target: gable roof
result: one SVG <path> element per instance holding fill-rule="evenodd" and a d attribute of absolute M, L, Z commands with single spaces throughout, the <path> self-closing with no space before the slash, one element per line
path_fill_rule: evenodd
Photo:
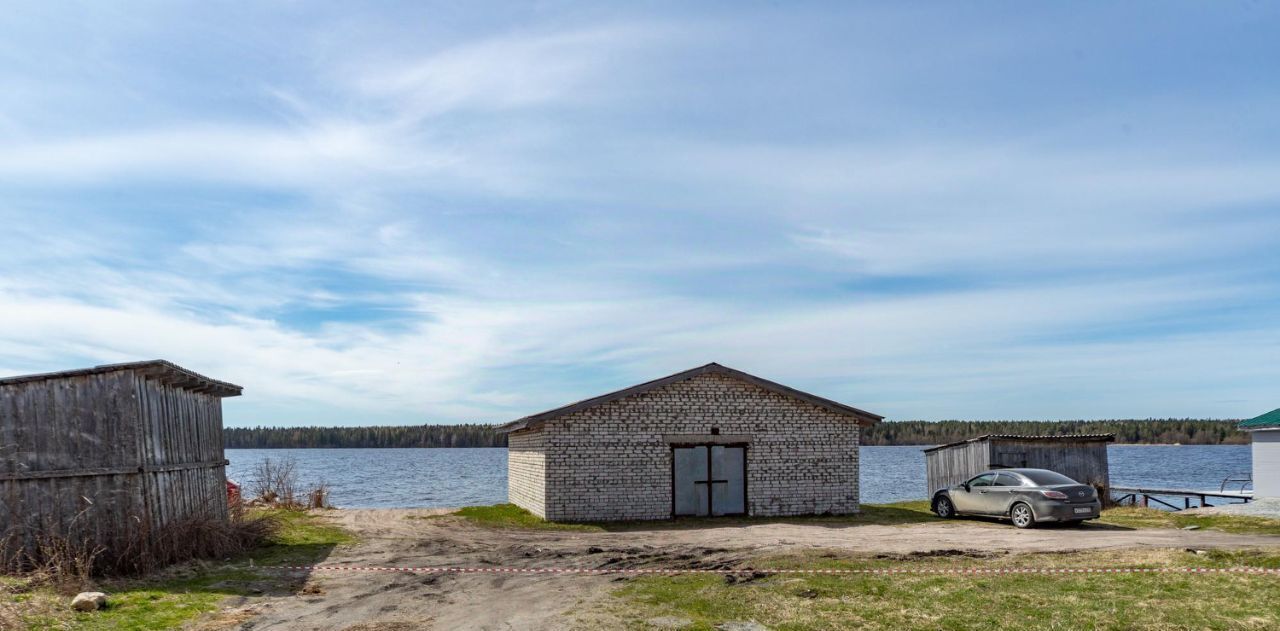
<path fill-rule="evenodd" d="M 712 362 L 705 365 L 606 394 L 529 416 L 498 426 L 497 431 L 504 433 L 540 427 L 549 420 L 568 414 L 597 406 L 705 374 L 720 374 L 749 383 L 770 391 L 820 407 L 832 412 L 856 418 L 861 425 L 870 425 L 884 419 L 881 416 L 798 390 Z"/>
<path fill-rule="evenodd" d="M 230 397 L 239 396 L 242 392 L 241 386 L 213 379 L 184 368 L 165 360 L 149 360 L 136 362 L 102 365 L 90 368 L 0 378 L 0 386 L 94 375 L 123 371 L 136 371 L 145 378 L 157 380 L 168 385 L 220 397 Z"/>
<path fill-rule="evenodd" d="M 1238 427 L 1243 430 L 1280 428 L 1280 409 L 1277 409 L 1260 416 L 1241 422 Z"/>

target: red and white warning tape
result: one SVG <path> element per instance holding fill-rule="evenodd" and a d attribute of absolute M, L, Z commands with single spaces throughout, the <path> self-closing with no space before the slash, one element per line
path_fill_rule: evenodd
<path fill-rule="evenodd" d="M 1144 568 L 885 568 L 863 569 L 785 569 L 747 568 L 731 570 L 715 569 L 596 568 L 528 568 L 506 567 L 422 567 L 321 565 L 317 566 L 258 566 L 262 569 L 317 572 L 387 572 L 410 573 L 453 573 L 460 574 L 483 573 L 518 574 L 641 575 L 702 574 L 749 574 L 753 573 L 776 574 L 855 575 L 1059 575 L 1082 574 L 1185 574 L 1280 575 L 1280 568 L 1233 567 L 1225 568 L 1184 568 L 1166 567 Z"/>

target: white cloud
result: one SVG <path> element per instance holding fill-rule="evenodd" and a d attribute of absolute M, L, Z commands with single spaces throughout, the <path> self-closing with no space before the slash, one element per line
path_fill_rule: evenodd
<path fill-rule="evenodd" d="M 1266 211 L 1280 196 L 1272 155 L 1203 151 L 1203 138 L 1075 142 L 1068 136 L 1096 131 L 1095 112 L 1067 112 L 1060 128 L 1022 138 L 998 121 L 931 134 L 876 119 L 870 96 L 924 79 L 937 55 L 924 49 L 903 71 L 880 62 L 893 54 L 864 55 L 857 98 L 831 88 L 828 71 L 765 54 L 729 63 L 727 51 L 809 52 L 775 24 L 756 23 L 761 41 L 714 41 L 661 24 L 611 22 L 602 26 L 472 34 L 448 48 L 427 37 L 392 54 L 375 42 L 341 50 L 341 62 L 308 65 L 278 51 L 281 72 L 181 77 L 179 87 L 210 79 L 232 105 L 197 106 L 142 80 L 111 93 L 110 81 L 48 85 L 60 109 L 47 120 L 76 121 L 41 129 L 31 107 L 0 107 L 0 223 L 0 373 L 66 368 L 83 363 L 162 357 L 246 386 L 246 398 L 227 403 L 234 423 L 387 422 L 501 420 L 715 359 L 893 416 L 1020 416 L 1247 413 L 1268 390 L 1258 383 L 1275 378 L 1274 285 L 1232 256 L 1273 250 L 1280 217 Z M 908 294 L 859 290 L 859 283 L 906 275 L 938 282 Z M 177 210 L 185 195 L 219 197 L 216 209 Z M 984 60 L 1018 52 L 979 34 Z M 813 73 L 809 93 L 787 94 L 793 73 Z M 874 132 L 851 131 L 834 122 L 865 114 Z M 1212 319 L 1201 315 L 1211 305 L 1256 313 Z M 104 102 L 137 105 L 139 112 L 96 114 Z M 0 75 L 0 85 L 44 86 L 44 80 Z M 1226 394 L 1245 403 L 1198 407 L 1196 397 L 1221 400 Z M 135 71 L 121 47 L 119 77 Z M 263 188 L 287 199 L 257 203 Z M 167 190 L 156 207 L 147 184 Z M 750 79 L 726 88 L 724 72 Z"/>
<path fill-rule="evenodd" d="M 363 95 L 388 102 L 401 114 L 401 123 L 415 123 L 427 117 L 458 110 L 481 111 L 519 109 L 554 103 L 562 104 L 587 101 L 594 91 L 590 83 L 600 78 L 621 54 L 655 42 L 670 33 L 653 26 L 633 24 L 544 33 L 521 33 L 466 43 L 414 60 L 367 61 L 347 69 L 348 79 Z"/>
<path fill-rule="evenodd" d="M 635 150 L 660 167 L 659 176 L 697 179 L 709 185 L 731 185 L 744 197 L 807 214 L 821 213 L 823 207 L 848 208 L 841 200 L 856 199 L 862 211 L 920 217 L 943 215 L 959 210 L 1006 215 L 1091 211 L 1104 204 L 1107 211 L 1128 214 L 1156 214 L 1188 209 L 1273 200 L 1280 195 L 1280 163 L 1268 156 L 1223 160 L 1219 155 L 1200 155 L 1191 147 L 1170 147 L 1167 139 L 1160 149 L 1097 142 L 1086 149 L 1046 144 L 1027 138 L 964 137 L 919 139 L 911 137 L 853 143 L 823 139 L 808 144 L 711 142 L 683 139 L 650 139 Z"/>
<path fill-rule="evenodd" d="M 790 239 L 801 247 L 849 261 L 859 273 L 875 275 L 982 274 L 1021 275 L 1042 270 L 1067 270 L 1079 273 L 1128 266 L 1148 267 L 1172 263 L 1186 264 L 1235 254 L 1238 250 L 1264 247 L 1280 227 L 1280 217 L 1251 214 L 1213 218 L 1187 217 L 1172 211 L 1165 217 L 1110 212 L 1096 212 L 1027 214 L 1021 217 L 1001 218 L 997 213 L 981 216 L 961 212 L 924 221 L 870 213 L 854 219 L 829 218 L 825 224 L 840 226 L 837 230 L 826 228 L 794 232 Z M 1232 251 L 1203 247 L 1207 243 L 1231 243 Z"/>
<path fill-rule="evenodd" d="M 431 156 L 419 148 L 398 147 L 375 127 L 338 123 L 330 125 L 299 129 L 247 126 L 207 125 L 162 129 L 151 129 L 89 137 L 37 141 L 10 145 L 0 156 L 0 179 L 27 186 L 40 183 L 106 182 L 123 179 L 148 181 L 196 183 L 208 182 L 257 184 L 270 187 L 323 186 L 349 182 L 371 171 L 395 176 L 416 169 L 445 168 L 452 159 L 444 154 Z"/>
<path fill-rule="evenodd" d="M 382 331 L 365 324 L 336 325 L 306 334 L 271 320 L 183 311 L 149 303 L 99 305 L 8 290 L 0 293 L 0 347 L 11 371 L 47 366 L 49 357 L 90 357 L 103 362 L 161 356 L 246 387 L 246 397 L 228 409 L 233 423 L 410 422 L 421 420 L 501 420 L 590 395 L 585 382 L 566 382 L 539 373 L 536 367 L 610 365 L 626 380 L 642 380 L 708 361 L 719 361 L 892 415 L 953 416 L 956 408 L 1008 415 L 1140 413 L 1137 405 L 1125 405 L 1111 383 L 1190 383 L 1258 373 L 1232 365 L 1234 361 L 1261 365 L 1280 340 L 1264 331 L 1268 344 L 1249 348 L 1245 331 L 1091 343 L 1063 343 L 1060 337 L 1115 326 L 1192 305 L 1232 300 L 1256 287 L 1194 278 L 972 291 L 803 306 L 779 304 L 734 311 L 706 300 L 640 296 L 632 300 L 506 301 L 478 296 L 423 296 L 413 308 L 434 315 L 402 330 Z M 1043 392 L 1084 376 L 1076 384 L 1099 398 L 1036 411 L 1032 401 L 1000 404 L 1000 399 L 1020 400 L 1022 391 Z M 1148 407 L 1151 414 L 1175 414 L 1174 403 L 1185 405 L 1188 397 L 1171 397 L 1168 407 Z M 569 294 L 590 295 L 592 287 L 582 286 Z M 625 386 L 591 380 L 590 387 Z M 1148 371 L 1136 381 L 1134 370 Z"/>

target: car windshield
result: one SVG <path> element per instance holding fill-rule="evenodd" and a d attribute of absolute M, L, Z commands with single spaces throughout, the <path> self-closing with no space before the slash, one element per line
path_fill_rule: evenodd
<path fill-rule="evenodd" d="M 1044 486 L 1072 484 L 1077 484 L 1077 482 L 1065 476 L 1055 472 L 1046 470 L 1022 470 L 1019 473 L 1032 481 L 1035 485 Z"/>

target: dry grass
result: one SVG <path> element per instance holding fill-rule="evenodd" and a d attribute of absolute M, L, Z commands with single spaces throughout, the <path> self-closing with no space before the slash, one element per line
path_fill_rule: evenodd
<path fill-rule="evenodd" d="M 764 572 L 739 581 L 713 575 L 656 576 L 637 579 L 619 590 L 612 611 L 614 627 L 653 628 L 647 621 L 662 618 L 688 620 L 690 629 L 711 630 L 726 622 L 753 620 L 773 629 L 805 630 L 828 629 L 1131 629 L 1236 630 L 1280 628 L 1280 583 L 1275 576 L 1224 574 L 923 575 L 789 575 Z M 1008 555 L 974 555 L 956 552 L 945 556 L 901 555 L 858 556 L 833 552 L 812 552 L 753 561 L 754 567 L 832 569 L 925 568 L 1172 567 L 1280 567 L 1279 551 L 1211 552 L 1203 555 L 1167 550 Z"/>
<path fill-rule="evenodd" d="M 89 538 L 85 533 L 93 517 L 91 507 L 83 510 L 60 528 L 52 530 L 48 525 L 26 523 L 19 519 L 12 519 L 4 533 L 0 537 L 0 573 L 22 575 L 41 583 L 64 585 L 86 584 L 93 573 L 105 549 L 104 545 Z"/>
<path fill-rule="evenodd" d="M 154 530 L 144 518 L 133 517 L 135 527 L 97 539 L 86 523 L 93 518 L 87 510 L 56 530 L 48 525 L 12 524 L 0 539 L 0 572 L 28 577 L 41 583 L 60 585 L 85 585 L 92 576 L 145 574 L 169 565 L 193 559 L 222 559 L 241 554 L 257 546 L 278 527 L 272 517 L 235 510 L 225 513 L 218 506 L 166 524 L 164 528 Z"/>
<path fill-rule="evenodd" d="M 305 512 L 256 510 L 243 517 L 271 524 L 272 531 L 261 545 L 228 561 L 191 561 L 140 577 L 94 577 L 85 585 L 57 585 L 38 575 L 29 573 L 20 577 L 0 576 L 0 630 L 21 629 L 32 631 L 153 631 L 186 628 L 199 616 L 213 614 L 228 596 L 239 597 L 262 594 L 284 596 L 305 590 L 305 580 L 258 570 L 258 566 L 281 564 L 312 564 L 326 557 L 333 547 L 355 541 L 350 534 Z M 69 611 L 70 597 L 82 588 L 100 589 L 108 594 L 108 608 L 100 612 L 80 613 Z M 251 610 L 229 610 L 227 616 L 209 618 L 200 628 L 219 629 L 251 617 Z"/>
<path fill-rule="evenodd" d="M 330 508 L 328 501 L 329 494 L 328 485 L 322 482 L 315 485 L 308 490 L 307 495 L 308 499 L 306 509 L 323 509 Z"/>
<path fill-rule="evenodd" d="M 109 556 L 111 564 L 103 563 L 105 572 L 116 574 L 145 574 L 170 565 L 192 559 L 224 559 L 240 555 L 258 546 L 279 528 L 273 516 L 233 509 L 226 520 L 216 515 L 196 515 L 170 523 L 158 531 L 142 528 L 132 537 L 124 554 Z"/>

